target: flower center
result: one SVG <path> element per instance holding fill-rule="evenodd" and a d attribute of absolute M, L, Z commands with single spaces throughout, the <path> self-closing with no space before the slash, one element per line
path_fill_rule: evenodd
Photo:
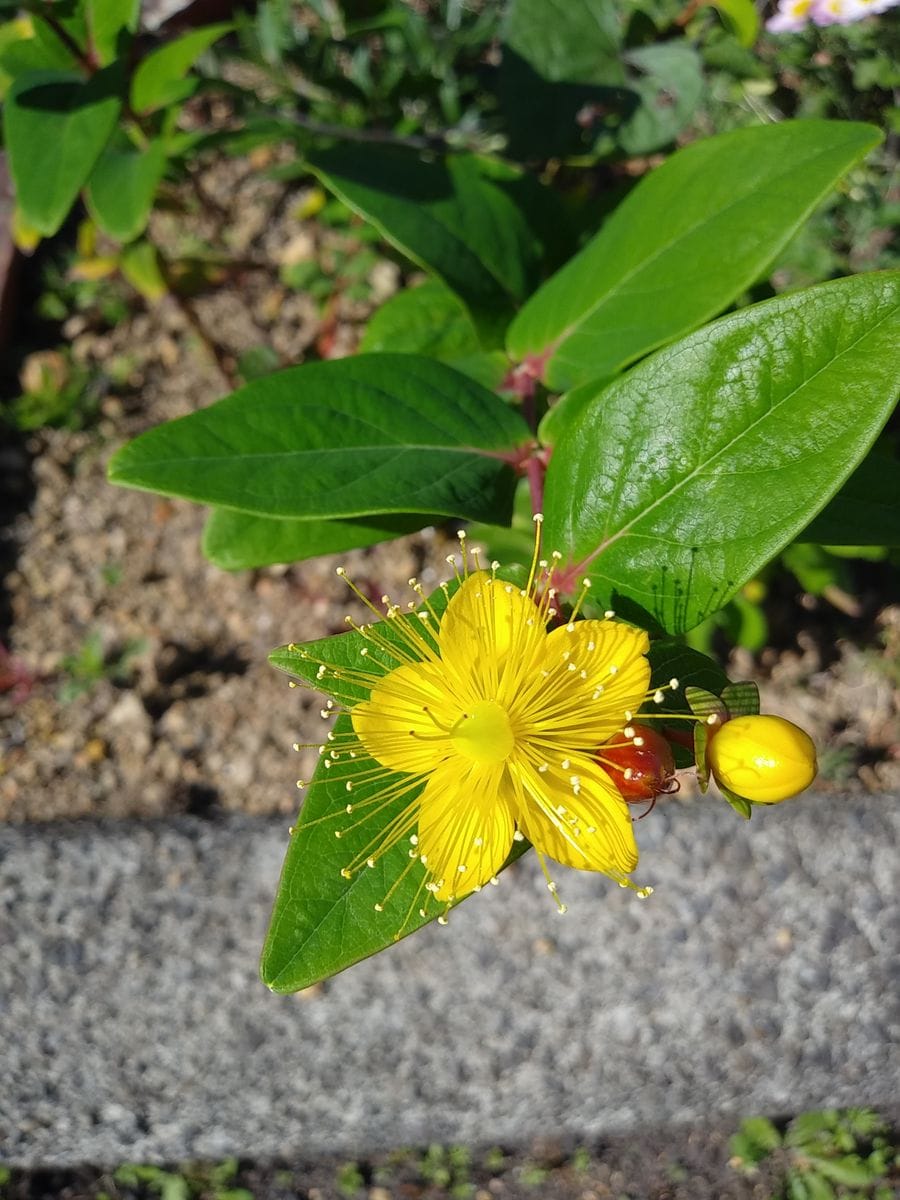
<path fill-rule="evenodd" d="M 478 703 L 459 723 L 452 737 L 454 747 L 459 753 L 475 762 L 483 764 L 496 764 L 505 760 L 513 749 L 515 741 L 511 725 L 505 709 L 495 701 L 487 700 Z"/>

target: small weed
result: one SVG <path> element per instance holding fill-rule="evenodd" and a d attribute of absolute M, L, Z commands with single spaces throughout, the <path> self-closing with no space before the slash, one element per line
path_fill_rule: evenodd
<path fill-rule="evenodd" d="M 771 1159 L 779 1169 L 780 1181 L 770 1200 L 889 1200 L 900 1169 L 900 1155 L 882 1118 L 870 1109 L 812 1111 L 791 1120 L 783 1133 L 768 1119 L 760 1117 L 746 1119 L 730 1141 L 731 1165 L 746 1174 L 753 1175 L 761 1162 Z"/>
<path fill-rule="evenodd" d="M 108 655 L 104 649 L 101 634 L 95 630 L 90 633 L 76 652 L 63 658 L 60 667 L 61 673 L 66 677 L 59 688 L 58 697 L 61 703 L 68 703 L 90 692 L 101 680 L 106 679 L 121 683 L 127 680 L 132 659 L 144 651 L 145 643 L 141 640 L 129 640 L 115 655 Z"/>
<path fill-rule="evenodd" d="M 237 1177 L 239 1166 L 237 1159 L 231 1158 L 219 1163 L 189 1163 L 170 1170 L 154 1165 L 124 1164 L 117 1169 L 114 1175 L 115 1182 L 122 1187 L 136 1190 L 140 1196 L 151 1192 L 163 1200 L 255 1200 L 249 1189 L 228 1187 Z"/>
<path fill-rule="evenodd" d="M 357 1164 L 350 1162 L 341 1166 L 337 1171 L 336 1186 L 341 1194 L 349 1197 L 354 1196 L 365 1187 L 365 1180 Z"/>
<path fill-rule="evenodd" d="M 22 393 L 3 407 L 1 415 L 7 424 L 23 433 L 49 427 L 80 430 L 89 426 L 97 417 L 105 384 L 101 377 L 74 360 L 67 349 L 36 351 L 25 358 L 19 377 Z"/>
<path fill-rule="evenodd" d="M 498 1172 L 504 1169 L 507 1161 L 507 1156 L 501 1148 L 497 1147 L 493 1147 L 487 1151 L 483 1159 L 484 1167 L 488 1170 L 494 1172 Z"/>
<path fill-rule="evenodd" d="M 186 1177 L 153 1165 L 123 1164 L 114 1173 L 115 1183 L 140 1191 L 144 1189 L 155 1193 L 163 1200 L 190 1200 L 190 1187 Z"/>
<path fill-rule="evenodd" d="M 114 562 L 107 562 L 100 570 L 100 574 L 102 579 L 108 586 L 112 587 L 118 585 L 122 580 L 124 573 L 122 565 Z"/>
<path fill-rule="evenodd" d="M 547 1168 L 536 1163 L 529 1162 L 524 1164 L 521 1170 L 520 1177 L 522 1184 L 527 1187 L 539 1187 L 546 1179 L 549 1173 Z"/>
<path fill-rule="evenodd" d="M 573 1170 L 578 1173 L 584 1173 L 589 1169 L 591 1162 L 591 1157 L 590 1153 L 586 1148 L 578 1147 L 574 1151 L 571 1157 L 570 1163 Z"/>
<path fill-rule="evenodd" d="M 433 1186 L 447 1190 L 452 1196 L 462 1199 L 471 1195 L 474 1189 L 470 1176 L 471 1156 L 467 1148 L 459 1145 L 448 1147 L 432 1144 L 425 1152 L 419 1164 L 419 1171 L 423 1180 Z"/>

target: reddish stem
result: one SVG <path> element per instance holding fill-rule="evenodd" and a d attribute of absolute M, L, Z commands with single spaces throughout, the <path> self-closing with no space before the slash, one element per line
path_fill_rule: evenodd
<path fill-rule="evenodd" d="M 543 497 L 544 477 L 546 466 L 539 457 L 532 455 L 527 461 L 525 469 L 528 480 L 531 498 L 532 512 L 536 514 L 543 512 Z"/>

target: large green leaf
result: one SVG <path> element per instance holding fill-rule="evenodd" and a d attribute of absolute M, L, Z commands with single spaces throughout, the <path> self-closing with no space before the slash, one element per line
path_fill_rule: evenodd
<path fill-rule="evenodd" d="M 359 816 L 345 812 L 351 800 L 358 814 L 365 812 L 365 800 L 388 789 L 403 777 L 393 772 L 371 779 L 372 760 L 362 758 L 327 769 L 320 760 L 288 846 L 261 964 L 261 976 L 265 984 L 279 993 L 299 990 L 385 948 L 446 911 L 423 886 L 425 873 L 418 863 L 411 867 L 408 844 L 400 844 L 377 861 L 375 867 L 356 872 L 348 881 L 340 873 L 414 797 L 414 792 L 399 796 L 368 821 L 352 829 Z M 297 647 L 283 647 L 270 654 L 270 663 L 320 689 L 316 676 L 319 662 L 358 669 L 365 661 L 359 653 L 367 644 L 354 632 Z M 338 682 L 332 693 L 339 702 L 351 705 L 366 695 L 367 689 L 350 681 Z M 391 622 L 379 624 L 380 636 L 395 642 L 401 640 Z M 349 731 L 351 719 L 344 714 L 335 724 L 335 735 Z M 514 843 L 508 862 L 514 860 L 529 848 L 528 842 Z M 440 590 L 429 601 L 438 613 L 446 601 Z M 394 887 L 382 913 L 375 910 L 402 874 L 404 879 Z M 346 787 L 347 777 L 358 776 L 350 793 Z"/>
<path fill-rule="evenodd" d="M 896 447 L 878 442 L 837 493 L 804 530 L 798 540 L 832 546 L 900 546 L 900 456 Z"/>
<path fill-rule="evenodd" d="M 86 80 L 73 72 L 51 70 L 26 73 L 15 79 L 4 102 L 4 136 L 22 217 L 27 224 L 46 237 L 58 231 L 113 130 L 120 111 L 121 64 L 114 64 Z"/>
<path fill-rule="evenodd" d="M 287 849 L 260 967 L 261 980 L 274 991 L 286 993 L 303 989 L 390 945 L 401 932 L 408 934 L 441 914 L 444 906 L 436 904 L 430 892 L 419 889 L 424 868 L 409 873 L 380 913 L 374 907 L 384 900 L 392 884 L 409 864 L 409 845 L 398 845 L 378 859 L 374 869 L 362 869 L 347 881 L 340 872 L 374 837 L 371 823 L 338 839 L 334 833 L 350 829 L 354 817 L 345 813 L 348 797 L 345 780 L 363 774 L 369 764 L 364 759 L 341 770 L 339 783 L 329 781 L 320 763 Z M 399 777 L 388 775 L 374 782 L 361 779 L 353 787 L 353 804 L 360 806 Z M 384 824 L 401 812 L 412 796 L 399 797 L 381 814 Z M 335 726 L 336 735 L 348 731 L 349 717 L 341 717 Z"/>
<path fill-rule="evenodd" d="M 865 124 L 811 120 L 742 129 L 698 142 L 678 152 L 642 180 L 577 257 L 551 278 L 519 312 L 508 331 L 507 346 L 516 361 L 531 355 L 547 355 L 545 379 L 554 390 L 564 390 L 580 382 L 612 374 L 654 348 L 694 328 L 718 312 L 760 276 L 810 212 L 849 167 L 881 140 L 880 131 Z"/>
<path fill-rule="evenodd" d="M 481 385 L 440 363 L 413 355 L 364 355 L 353 358 L 296 367 L 258 379 L 211 407 L 151 430 L 117 452 L 110 465 L 110 481 L 266 516 L 324 518 L 366 516 L 373 513 L 436 513 L 504 522 L 509 520 L 515 480 L 501 454 L 528 440 L 529 432 L 521 417 Z"/>
<path fill-rule="evenodd" d="M 542 247 L 525 216 L 503 186 L 486 175 L 473 155 L 452 155 L 442 162 L 427 162 L 412 153 L 392 147 L 338 146 L 311 156 L 309 164 L 325 185 L 352 209 L 376 227 L 384 238 L 417 264 L 434 274 L 464 301 L 489 344 L 497 344 L 516 304 L 524 299 L 536 281 Z"/>
<path fill-rule="evenodd" d="M 130 98 L 132 108 L 139 114 L 149 113 L 186 98 L 194 91 L 195 81 L 184 78 L 204 52 L 234 27 L 229 22 L 204 26 L 190 32 L 150 53 L 140 62 L 132 78 Z"/>
<path fill-rule="evenodd" d="M 204 529 L 203 552 L 212 563 L 226 570 L 238 570 L 280 563 L 289 563 L 369 545 L 413 532 L 429 522 L 426 516 L 374 515 L 363 520 L 307 520 L 265 517 L 224 509 L 214 509 Z"/>
<path fill-rule="evenodd" d="M 689 629 L 715 610 L 810 521 L 865 455 L 893 408 L 900 385 L 900 271 L 844 279 L 743 309 L 655 354 L 602 392 L 564 431 L 555 448 L 546 479 L 545 542 L 590 571 L 593 595 L 625 614 L 674 633 Z"/>
<path fill-rule="evenodd" d="M 92 217 L 106 233 L 124 243 L 131 241 L 142 233 L 147 224 L 155 195 L 166 168 L 166 154 L 164 142 L 159 139 L 150 142 L 146 148 L 139 149 L 131 145 L 123 138 L 118 144 L 114 138 L 102 152 L 91 174 L 86 191 L 86 200 Z"/>

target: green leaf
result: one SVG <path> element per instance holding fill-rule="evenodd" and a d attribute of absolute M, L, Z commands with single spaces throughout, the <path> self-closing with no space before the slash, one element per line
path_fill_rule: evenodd
<path fill-rule="evenodd" d="M 728 711 L 730 717 L 750 715 L 759 715 L 760 710 L 759 687 L 754 681 L 738 681 L 727 685 L 719 694 Z"/>
<path fill-rule="evenodd" d="M 738 815 L 747 820 L 751 819 L 753 806 L 751 801 L 738 795 L 716 780 L 716 786 L 723 797 Z"/>
<path fill-rule="evenodd" d="M 438 280 L 431 279 L 418 286 L 398 292 L 377 310 L 369 322 L 360 344 L 360 352 L 373 353 L 389 351 L 420 354 L 446 363 L 493 389 L 499 386 L 507 370 L 507 361 L 501 353 L 482 351 L 475 327 L 466 309 L 457 296 Z"/>
<path fill-rule="evenodd" d="M 204 555 L 217 566 L 227 570 L 238 570 L 280 563 L 290 563 L 326 554 L 337 553 L 387 540 L 416 531 L 430 522 L 426 516 L 376 515 L 360 520 L 304 520 L 256 516 L 226 509 L 214 509 L 205 527 L 202 542 Z"/>
<path fill-rule="evenodd" d="M 522 418 L 486 389 L 443 364 L 414 355 L 366 355 L 288 369 L 256 380 L 215 405 L 144 433 L 117 453 L 110 464 L 110 481 L 266 516 L 320 518 L 369 516 L 374 513 L 435 513 L 503 522 L 509 519 L 515 480 L 512 470 L 499 455 L 528 440 L 529 432 Z"/>
<path fill-rule="evenodd" d="M 900 272 L 885 272 L 839 280 L 743 309 L 661 351 L 602 391 L 602 402 L 586 409 L 556 445 L 545 482 L 545 542 L 591 573 L 592 596 L 628 617 L 672 633 L 687 631 L 717 609 L 782 548 L 789 543 L 840 486 L 865 455 L 894 407 L 900 376 Z"/>
<path fill-rule="evenodd" d="M 86 26 L 92 48 L 102 64 L 107 65 L 117 58 L 126 58 L 131 42 L 131 35 L 135 33 L 138 25 L 140 0 L 86 0 L 85 9 Z"/>
<path fill-rule="evenodd" d="M 741 45 L 748 48 L 754 45 L 760 31 L 760 20 L 758 11 L 752 0 L 708 0 L 711 4 L 721 15 L 725 23 L 733 33 Z"/>
<path fill-rule="evenodd" d="M 58 68 L 69 70 L 73 67 L 71 55 L 58 42 L 50 47 L 45 47 L 33 35 L 32 21 L 22 17 L 0 23 L 0 99 L 4 98 L 13 79 L 26 72 Z"/>
<path fill-rule="evenodd" d="M 786 1178 L 786 1187 L 788 1200 L 811 1200 L 811 1196 L 806 1184 L 806 1175 L 796 1171 L 790 1171 Z"/>
<path fill-rule="evenodd" d="M 42 20 L 36 24 L 26 18 L 18 18 L 3 25 L 0 35 L 0 71 L 11 78 L 16 78 L 23 74 L 35 71 L 60 70 L 71 72 L 76 71 L 76 63 L 71 53 L 48 26 Z"/>
<path fill-rule="evenodd" d="M 118 142 L 114 139 L 102 152 L 91 174 L 86 191 L 86 199 L 89 211 L 96 222 L 108 235 L 126 244 L 139 236 L 146 227 L 158 185 L 166 170 L 166 153 L 164 143 L 160 140 L 153 141 L 144 149 L 137 149 L 124 139 Z"/>
<path fill-rule="evenodd" d="M 438 277 L 465 302 L 487 343 L 497 344 L 517 302 L 522 301 L 534 285 L 542 247 L 523 214 L 501 185 L 484 175 L 474 155 L 452 155 L 443 162 L 427 162 L 412 153 L 392 147 L 338 146 L 311 156 L 308 166 L 346 205 L 376 227 L 383 237 L 411 260 Z"/>
<path fill-rule="evenodd" d="M 780 1147 L 782 1143 L 782 1138 L 776 1127 L 767 1117 L 750 1117 L 741 1122 L 740 1132 L 756 1150 L 764 1152 L 755 1157 L 752 1161 L 760 1161 L 769 1154 Z"/>
<path fill-rule="evenodd" d="M 834 1190 L 829 1183 L 814 1171 L 806 1171 L 803 1176 L 806 1186 L 809 1200 L 835 1200 L 835 1194 Z"/>
<path fill-rule="evenodd" d="M 545 413 L 538 426 L 538 438 L 543 446 L 554 446 L 568 426 L 577 420 L 583 411 L 596 401 L 602 388 L 613 381 L 614 377 L 609 379 L 596 379 L 580 385 L 565 393 Z"/>
<path fill-rule="evenodd" d="M 513 0 L 509 6 L 503 38 L 505 47 L 512 50 L 529 64 L 544 80 L 559 82 L 606 83 L 615 72 L 621 38 L 621 29 L 614 7 L 605 0 Z"/>
<path fill-rule="evenodd" d="M 381 814 L 377 825 L 371 821 L 350 832 L 354 817 L 347 814 L 346 780 L 353 781 L 353 804 L 364 812 L 366 802 L 402 778 L 388 773 L 372 782 L 363 777 L 371 764 L 365 758 L 340 770 L 340 780 L 332 784 L 320 762 L 288 847 L 260 966 L 262 981 L 275 992 L 293 992 L 329 976 L 391 944 L 402 933 L 407 934 L 441 914 L 444 906 L 437 904 L 429 891 L 420 893 L 422 868 L 408 874 L 380 913 L 374 907 L 384 900 L 392 884 L 409 864 L 408 845 L 399 844 L 379 858 L 374 868 L 358 871 L 348 881 L 340 871 L 377 836 L 377 831 L 400 813 L 413 797 L 412 792 L 398 796 Z M 333 728 L 337 737 L 351 730 L 350 718 L 342 715 Z M 345 831 L 339 840 L 335 833 Z"/>
<path fill-rule="evenodd" d="M 809 1155 L 817 1172 L 831 1181 L 846 1187 L 864 1187 L 874 1182 L 877 1175 L 865 1160 L 855 1154 L 849 1154 L 839 1158 L 832 1158 L 816 1155 Z"/>
<path fill-rule="evenodd" d="M 791 1120 L 785 1138 L 785 1145 L 807 1150 L 821 1144 L 823 1140 L 830 1142 L 840 1122 L 840 1112 L 834 1109 L 823 1109 L 803 1113 Z"/>
<path fill-rule="evenodd" d="M 731 1156 L 739 1161 L 733 1165 L 747 1173 L 752 1173 L 758 1163 L 762 1162 L 781 1146 L 781 1137 L 773 1123 L 764 1117 L 754 1117 L 743 1120 L 738 1132 L 729 1139 L 729 1151 Z"/>
<path fill-rule="evenodd" d="M 896 448 L 880 440 L 826 506 L 803 531 L 797 540 L 831 546 L 855 546 L 870 545 L 900 547 L 900 457 Z"/>
<path fill-rule="evenodd" d="M 156 248 L 149 241 L 140 241 L 128 244 L 122 250 L 119 261 L 119 266 L 123 276 L 145 299 L 152 303 L 167 293 L 168 289 Z"/>
<path fill-rule="evenodd" d="M 621 30 L 615 7 L 606 0 L 513 0 L 508 9 L 503 37 L 503 52 L 498 83 L 500 100 L 510 135 L 510 153 L 521 158 L 542 158 L 576 151 L 584 136 L 578 122 L 579 113 L 587 106 L 605 102 L 611 106 L 619 102 L 626 75 L 620 58 Z"/>
<path fill-rule="evenodd" d="M 418 864 L 410 870 L 409 845 L 400 844 L 379 858 L 374 868 L 357 871 L 350 880 L 341 876 L 341 869 L 372 844 L 421 789 L 421 783 L 374 811 L 373 818 L 352 828 L 359 818 L 345 811 L 350 801 L 360 815 L 366 812 L 366 801 L 403 782 L 402 775 L 385 771 L 372 779 L 372 761 L 364 757 L 327 770 L 320 759 L 289 845 L 261 963 L 261 978 L 273 991 L 292 992 L 308 986 L 384 948 L 443 913 L 447 907 L 424 890 L 422 872 Z M 319 662 L 339 668 L 357 668 L 365 661 L 359 653 L 368 643 L 356 631 L 301 646 L 284 646 L 270 654 L 271 664 L 316 686 Z M 328 682 L 337 702 L 352 705 L 367 695 L 368 688 L 351 680 Z M 402 639 L 393 621 L 378 624 L 379 637 L 397 643 Z M 351 729 L 350 717 L 342 714 L 334 726 L 337 737 Z M 439 614 L 446 600 L 440 590 L 429 601 Z M 527 850 L 528 843 L 514 843 L 508 862 Z M 392 891 L 381 914 L 374 908 Z M 352 792 L 345 787 L 348 776 L 353 784 Z"/>
<path fill-rule="evenodd" d="M 702 795 L 708 791 L 710 773 L 707 758 L 708 740 L 708 726 L 702 722 L 698 722 L 694 725 L 693 734 L 693 751 L 696 768 L 698 785 Z"/>
<path fill-rule="evenodd" d="M 662 703 L 653 709 L 660 714 L 684 714 L 688 708 L 686 692 L 690 689 L 699 690 L 716 695 L 728 685 L 728 678 L 720 666 L 706 655 L 678 641 L 664 639 L 651 642 L 648 658 L 651 666 L 650 689 L 664 689 Z M 692 766 L 696 760 L 689 749 L 673 743 L 673 751 L 677 768 Z M 681 719 L 672 720 L 672 728 L 691 733 L 692 723 Z M 678 687 L 672 690 L 668 685 L 673 678 L 678 681 Z"/>
<path fill-rule="evenodd" d="M 693 685 L 687 685 L 684 690 L 686 699 L 692 713 L 699 718 L 705 719 L 713 715 L 724 718 L 727 714 L 727 708 L 718 695 L 713 693 L 702 687 Z"/>
<path fill-rule="evenodd" d="M 479 352 L 480 344 L 475 327 L 463 304 L 453 292 L 438 280 L 431 279 L 418 286 L 399 291 L 377 310 L 369 322 L 360 344 L 360 351 L 364 353 L 395 352 L 420 354 L 443 361 Z"/>
<path fill-rule="evenodd" d="M 197 82 L 185 79 L 187 73 L 205 51 L 234 27 L 229 22 L 205 26 L 192 31 L 150 53 L 140 62 L 132 78 L 130 99 L 132 108 L 139 114 L 149 113 L 184 99 L 192 93 Z"/>
<path fill-rule="evenodd" d="M 21 212 L 25 222 L 46 237 L 58 231 L 113 130 L 121 108 L 119 93 L 121 81 L 120 63 L 112 65 L 85 81 L 76 73 L 52 70 L 31 72 L 15 79 L 4 104 L 4 137 Z"/>
<path fill-rule="evenodd" d="M 540 288 L 516 316 L 507 334 L 507 348 L 517 362 L 529 355 L 549 355 L 544 379 L 553 390 L 565 390 L 581 382 L 612 374 L 654 348 L 690 330 L 720 311 L 762 274 L 803 221 L 853 163 L 879 142 L 882 134 L 872 126 L 847 122 L 787 121 L 780 124 L 741 129 L 694 143 L 645 176 L 578 256 Z"/>
<path fill-rule="evenodd" d="M 649 153 L 672 142 L 694 113 L 703 91 L 704 83 L 699 55 L 693 48 L 682 41 L 656 44 L 629 51 L 624 57 L 639 73 L 637 80 L 629 84 L 637 102 L 632 112 L 628 113 L 616 133 L 616 140 L 626 155 L 635 156 Z"/>
<path fill-rule="evenodd" d="M 676 640 L 661 639 L 651 642 L 648 658 L 651 666 L 651 690 L 665 687 L 673 677 L 678 680 L 678 688 L 666 692 L 660 711 L 685 712 L 685 693 L 687 688 L 700 689 L 716 697 L 728 686 L 728 678 L 721 666 L 706 655 Z"/>

